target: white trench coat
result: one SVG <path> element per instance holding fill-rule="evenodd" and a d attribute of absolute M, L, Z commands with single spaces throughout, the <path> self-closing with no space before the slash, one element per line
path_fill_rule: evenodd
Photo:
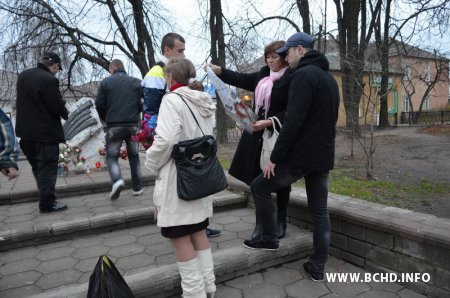
<path fill-rule="evenodd" d="M 191 201 L 185 201 L 178 198 L 177 191 L 177 176 L 175 162 L 170 156 L 172 151 L 173 145 L 181 141 L 192 139 L 202 136 L 201 131 L 185 103 L 181 100 L 180 96 L 173 93 L 168 93 L 163 98 L 159 112 L 155 138 L 152 146 L 147 150 L 145 166 L 153 172 L 157 177 L 153 197 L 154 203 L 158 210 L 157 219 L 157 225 L 161 227 L 166 227 L 199 223 L 212 216 L 213 211 L 212 204 L 212 198 L 208 197 Z M 214 115 L 216 108 L 210 96 L 206 93 L 190 89 L 189 87 L 180 87 L 173 92 L 180 93 L 192 110 L 203 131 L 207 135 L 213 133 Z"/>

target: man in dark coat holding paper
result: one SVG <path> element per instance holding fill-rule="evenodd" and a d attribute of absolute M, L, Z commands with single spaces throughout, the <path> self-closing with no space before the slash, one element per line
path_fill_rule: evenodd
<path fill-rule="evenodd" d="M 260 239 L 244 241 L 244 246 L 253 249 L 278 250 L 278 239 L 276 233 L 276 223 L 271 196 L 272 192 L 287 186 L 301 178 L 305 178 L 308 205 L 312 212 L 314 224 L 313 239 L 313 251 L 308 262 L 304 264 L 305 272 L 315 281 L 323 280 L 325 262 L 327 258 L 331 231 L 327 205 L 328 183 L 328 172 L 334 167 L 335 133 L 339 104 L 339 96 L 338 85 L 329 72 L 329 63 L 325 56 L 312 48 L 314 40 L 309 34 L 299 32 L 293 35 L 288 39 L 285 46 L 276 52 L 280 54 L 286 53 L 286 61 L 294 71 L 289 91 L 288 103 L 282 128 L 268 163 L 262 174 L 253 181 L 251 188 L 257 211 L 261 216 L 262 235 Z"/>

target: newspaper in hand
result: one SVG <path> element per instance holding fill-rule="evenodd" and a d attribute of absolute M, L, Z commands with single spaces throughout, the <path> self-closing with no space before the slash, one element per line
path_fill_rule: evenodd
<path fill-rule="evenodd" d="M 251 124 L 257 121 L 257 115 L 246 105 L 240 100 L 236 93 L 231 90 L 229 86 L 219 79 L 208 65 L 207 70 L 208 76 L 212 84 L 215 88 L 220 98 L 225 110 L 226 114 L 230 117 L 235 121 L 247 131 L 251 134 L 253 132 Z"/>

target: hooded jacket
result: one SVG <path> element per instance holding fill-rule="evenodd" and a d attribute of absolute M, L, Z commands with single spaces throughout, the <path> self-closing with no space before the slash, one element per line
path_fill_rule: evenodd
<path fill-rule="evenodd" d="M 16 135 L 23 139 L 46 143 L 60 143 L 65 142 L 64 132 L 61 122 L 61 118 L 67 120 L 68 116 L 68 112 L 65 106 L 65 102 L 62 98 L 59 88 L 59 81 L 50 71 L 47 67 L 39 63 L 37 67 L 26 70 L 19 74 L 17 84 L 17 104 L 16 127 Z"/>
<path fill-rule="evenodd" d="M 177 175 L 175 163 L 170 156 L 174 145 L 181 141 L 197 138 L 202 136 L 202 131 L 206 135 L 213 133 L 214 120 L 214 116 L 216 108 L 210 96 L 206 93 L 190 89 L 189 87 L 180 87 L 174 91 L 165 95 L 162 100 L 159 112 L 155 138 L 153 144 L 146 152 L 146 167 L 157 176 L 153 197 L 154 203 L 158 210 L 157 219 L 157 226 L 164 227 L 193 224 L 199 223 L 212 216 L 212 198 L 208 197 L 192 201 L 185 201 L 178 198 L 177 191 Z M 180 94 L 192 110 L 201 128 L 201 130 L 195 121 L 189 109 L 178 94 Z"/>
<path fill-rule="evenodd" d="M 287 163 L 294 169 L 309 171 L 324 171 L 332 169 L 334 165 L 334 159 L 336 127 L 339 105 L 339 92 L 337 83 L 329 72 L 329 63 L 324 55 L 315 50 L 310 50 L 300 59 L 298 67 L 293 74 L 292 80 L 289 88 L 287 109 L 285 114 L 283 126 L 270 158 L 274 164 Z"/>

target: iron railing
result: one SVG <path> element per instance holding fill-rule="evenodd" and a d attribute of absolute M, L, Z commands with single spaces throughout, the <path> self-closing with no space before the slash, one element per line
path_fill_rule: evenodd
<path fill-rule="evenodd" d="M 423 111 L 421 112 L 401 112 L 400 121 L 401 124 L 441 124 L 450 123 L 450 111 Z"/>

